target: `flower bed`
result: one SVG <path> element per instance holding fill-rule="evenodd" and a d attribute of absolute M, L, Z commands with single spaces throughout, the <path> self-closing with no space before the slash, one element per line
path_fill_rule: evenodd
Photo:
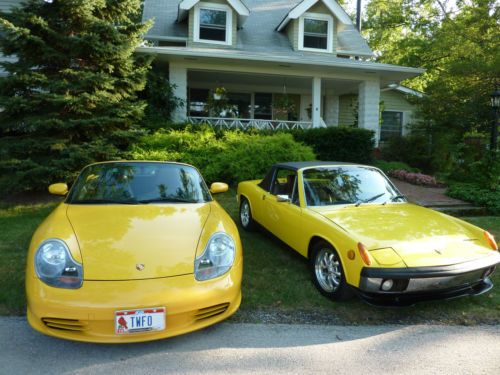
<path fill-rule="evenodd" d="M 444 187 L 445 185 L 437 181 L 434 176 L 427 175 L 420 173 L 409 172 L 405 170 L 393 170 L 388 173 L 391 177 L 407 182 L 411 184 L 429 187 Z"/>

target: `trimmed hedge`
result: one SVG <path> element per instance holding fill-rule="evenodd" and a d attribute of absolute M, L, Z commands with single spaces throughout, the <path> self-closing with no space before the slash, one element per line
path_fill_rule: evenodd
<path fill-rule="evenodd" d="M 236 131 L 217 132 L 209 127 L 198 128 L 194 131 L 189 127 L 183 130 L 163 130 L 143 137 L 132 149 L 131 158 L 138 160 L 164 160 L 184 162 L 195 166 L 201 171 L 207 182 L 221 181 L 233 184 L 245 180 L 262 178 L 271 165 L 279 162 L 315 160 L 315 154 L 311 148 L 295 141 L 291 134 L 277 133 L 270 135 L 255 134 Z"/>
<path fill-rule="evenodd" d="M 359 163 L 371 163 L 374 149 L 374 132 L 365 129 L 342 127 L 329 127 L 327 128 L 319 128 L 304 130 L 294 130 L 292 133 L 296 141 L 301 142 L 312 147 L 319 160 L 348 162 Z"/>
<path fill-rule="evenodd" d="M 402 170 L 410 172 L 418 173 L 421 172 L 418 168 L 414 168 L 403 162 L 395 161 L 376 160 L 371 164 L 374 166 L 382 170 L 386 174 L 392 171 L 398 170 Z"/>

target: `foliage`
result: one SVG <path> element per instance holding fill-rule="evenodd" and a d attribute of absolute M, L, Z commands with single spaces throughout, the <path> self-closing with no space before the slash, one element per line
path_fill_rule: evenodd
<path fill-rule="evenodd" d="M 276 116 L 285 116 L 286 119 L 293 118 L 297 118 L 297 110 L 295 101 L 287 94 L 284 94 L 275 96 L 272 107 Z"/>
<path fill-rule="evenodd" d="M 137 126 L 143 115 L 145 103 L 137 99 L 137 93 L 144 89 L 150 59 L 133 55 L 149 25 L 135 22 L 141 4 L 139 0 L 40 1 L 28 0 L 8 14 L 0 14 L 0 47 L 4 55 L 17 56 L 17 61 L 1 63 L 9 75 L 0 80 L 0 107 L 5 108 L 0 114 L 0 188 L 3 194 L 13 191 L 40 189 L 55 181 L 69 179 L 84 165 L 92 161 L 117 158 L 139 134 Z"/>
<path fill-rule="evenodd" d="M 381 148 L 381 155 L 382 159 L 387 160 L 403 162 L 411 166 L 428 172 L 432 172 L 434 168 L 433 167 L 432 157 L 429 151 L 430 147 L 429 139 L 424 135 L 414 133 L 408 136 L 394 137 L 390 138 Z"/>
<path fill-rule="evenodd" d="M 477 205 L 489 208 L 492 213 L 496 215 L 500 215 L 500 188 L 496 188 L 495 190 L 487 189 L 476 183 L 452 183 L 447 191 L 447 195 L 454 198 L 459 199 L 473 203 Z"/>
<path fill-rule="evenodd" d="M 144 90 L 140 95 L 141 99 L 147 100 L 146 115 L 146 119 L 163 119 L 168 122 L 171 118 L 171 114 L 178 108 L 186 105 L 183 100 L 175 97 L 174 93 L 175 85 L 170 84 L 168 80 L 168 74 L 163 70 L 159 68 L 153 68 L 148 73 L 146 86 Z M 145 124 L 148 129 L 148 122 L 144 121 Z"/>
<path fill-rule="evenodd" d="M 420 173 L 409 172 L 405 170 L 392 170 L 389 174 L 390 176 L 409 183 L 411 184 L 424 186 L 429 187 L 441 187 L 444 186 L 436 181 L 435 177 L 428 175 Z"/>
<path fill-rule="evenodd" d="M 317 128 L 305 130 L 298 130 L 291 132 L 296 140 L 312 147 L 319 160 L 332 161 L 338 161 L 360 163 L 371 163 L 374 146 L 374 135 L 372 131 L 364 129 L 341 127 L 329 127 L 327 128 Z"/>
<path fill-rule="evenodd" d="M 378 161 L 373 162 L 372 165 L 380 169 L 385 173 L 388 173 L 395 170 L 403 170 L 409 172 L 413 172 L 417 173 L 421 171 L 420 170 L 416 168 L 411 167 L 407 164 L 403 162 L 395 161 L 376 160 Z"/>
<path fill-rule="evenodd" d="M 280 133 L 269 135 L 256 134 L 233 131 L 217 132 L 211 128 L 205 127 L 194 130 L 189 127 L 183 130 L 164 130 L 145 136 L 133 149 L 130 156 L 134 159 L 145 160 L 167 160 L 184 162 L 198 167 L 207 181 L 212 182 L 220 180 L 229 183 L 235 183 L 245 180 L 262 178 L 273 163 L 291 161 L 314 160 L 315 156 L 311 148 L 296 142 L 290 134 Z"/>
<path fill-rule="evenodd" d="M 210 92 L 208 97 L 205 110 L 210 113 L 211 116 L 220 117 L 234 117 L 235 110 L 229 103 L 229 99 L 227 94 L 227 89 L 223 87 L 217 87 L 212 94 Z"/>
<path fill-rule="evenodd" d="M 424 97 L 418 100 L 424 121 L 420 126 L 432 139 L 433 146 L 429 150 L 432 156 L 434 168 L 448 168 L 450 155 L 445 154 L 446 150 L 460 141 L 465 132 L 474 131 L 487 134 L 491 126 L 492 116 L 489 100 L 490 93 L 500 84 L 500 29 L 498 21 L 500 17 L 500 6 L 496 0 L 459 0 L 455 2 L 445 2 L 437 0 L 372 0 L 367 6 L 367 19 L 364 24 L 366 35 L 372 48 L 376 51 L 378 62 L 410 66 L 422 67 L 426 69 L 426 73 L 404 84 L 426 93 Z"/>

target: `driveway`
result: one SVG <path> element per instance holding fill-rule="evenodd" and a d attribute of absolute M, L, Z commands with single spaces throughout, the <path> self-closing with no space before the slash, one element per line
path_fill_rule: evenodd
<path fill-rule="evenodd" d="M 500 326 L 459 327 L 455 326 L 346 326 L 243 324 L 223 323 L 198 332 L 157 342 L 125 345 L 100 345 L 70 342 L 47 337 L 32 331 L 28 326 L 24 318 L 0 318 L 0 373 L 5 374 L 121 374 L 209 373 L 214 374 L 381 374 L 495 374 L 500 368 Z"/>

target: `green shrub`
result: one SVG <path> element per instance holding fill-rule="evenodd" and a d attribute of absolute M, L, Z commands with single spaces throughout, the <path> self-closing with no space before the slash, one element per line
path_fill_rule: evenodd
<path fill-rule="evenodd" d="M 364 129 L 341 127 L 329 127 L 327 128 L 319 128 L 304 130 L 296 130 L 291 132 L 296 140 L 312 147 L 319 160 L 332 161 L 338 161 L 360 163 L 370 163 L 372 159 L 374 147 L 374 132 Z"/>
<path fill-rule="evenodd" d="M 243 180 L 262 178 L 272 164 L 279 162 L 294 161 L 315 160 L 315 155 L 311 148 L 296 142 L 290 134 L 280 133 L 265 135 L 246 133 L 239 131 L 228 131 L 219 133 L 209 127 L 197 128 L 195 132 L 191 127 L 181 130 L 164 130 L 146 136 L 132 149 L 131 158 L 141 160 L 166 160 L 184 162 L 195 166 L 199 168 L 207 182 L 222 181 L 234 184 Z"/>
<path fill-rule="evenodd" d="M 493 190 L 482 188 L 478 183 L 453 183 L 447 191 L 447 195 L 453 198 L 464 200 L 481 206 L 487 207 L 492 213 L 497 215 L 500 214 L 500 189 Z"/>
<path fill-rule="evenodd" d="M 414 168 L 403 162 L 397 161 L 393 161 L 377 160 L 372 163 L 372 165 L 380 169 L 385 173 L 396 170 L 404 170 L 410 172 L 418 173 L 421 171 L 417 168 Z"/>
<path fill-rule="evenodd" d="M 432 157 L 430 153 L 430 145 L 429 140 L 425 135 L 417 134 L 401 137 L 393 137 L 381 147 L 381 153 L 382 159 L 403 162 L 411 166 L 429 173 L 434 172 Z"/>

